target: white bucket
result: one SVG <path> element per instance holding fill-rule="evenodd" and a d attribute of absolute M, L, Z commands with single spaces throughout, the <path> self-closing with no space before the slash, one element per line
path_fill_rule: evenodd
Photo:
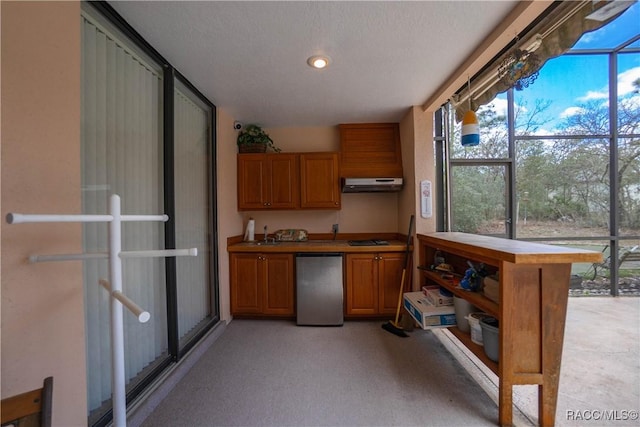
<path fill-rule="evenodd" d="M 474 306 L 464 299 L 454 296 L 454 311 L 455 313 L 457 326 L 459 330 L 466 333 L 470 333 L 470 327 L 469 323 L 467 319 L 469 314 L 477 310 Z"/>
<path fill-rule="evenodd" d="M 480 324 L 481 319 L 488 316 L 486 313 L 476 312 L 470 314 L 466 318 L 468 321 L 470 326 L 471 338 L 472 342 L 479 345 L 483 345 L 482 332 L 482 328 Z"/>

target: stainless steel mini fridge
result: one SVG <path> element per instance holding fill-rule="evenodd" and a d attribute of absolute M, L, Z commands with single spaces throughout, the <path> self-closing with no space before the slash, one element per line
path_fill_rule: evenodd
<path fill-rule="evenodd" d="M 296 258 L 296 283 L 297 305 L 297 325 L 320 326 L 338 326 L 343 325 L 343 253 L 297 253 Z"/>

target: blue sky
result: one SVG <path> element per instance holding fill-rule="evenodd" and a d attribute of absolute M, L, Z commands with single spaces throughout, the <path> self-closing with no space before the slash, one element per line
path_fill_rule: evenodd
<path fill-rule="evenodd" d="M 552 133 L 551 129 L 558 125 L 564 117 L 579 112 L 579 105 L 590 100 L 600 100 L 604 103 L 608 103 L 608 56 L 604 55 L 575 57 L 567 55 L 549 60 L 541 70 L 538 79 L 530 86 L 522 91 L 515 91 L 516 104 L 524 104 L 528 110 L 532 109 L 537 99 L 553 101 L 551 105 L 544 115 L 553 121 L 545 125 L 545 129 L 540 133 Z M 612 48 L 640 33 L 640 3 L 636 2 L 613 22 L 597 30 L 583 35 L 572 49 L 581 49 Z M 619 55 L 618 68 L 618 91 L 619 97 L 635 96 L 640 104 L 640 96 L 633 93 L 632 81 L 640 78 L 640 53 Z M 506 112 L 506 94 L 501 94 L 492 103 L 499 113 Z M 633 46 L 640 47 L 640 41 L 636 41 Z"/>

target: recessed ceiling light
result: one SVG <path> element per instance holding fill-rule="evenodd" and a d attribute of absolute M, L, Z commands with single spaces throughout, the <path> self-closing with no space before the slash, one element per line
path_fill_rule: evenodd
<path fill-rule="evenodd" d="M 318 56 L 312 56 L 307 59 L 307 61 L 308 65 L 314 68 L 318 69 L 322 69 L 328 66 L 330 61 L 328 57 L 326 56 L 316 55 Z"/>

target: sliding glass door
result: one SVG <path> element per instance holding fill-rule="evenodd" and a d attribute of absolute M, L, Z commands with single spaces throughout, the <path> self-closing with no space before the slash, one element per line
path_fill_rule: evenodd
<path fill-rule="evenodd" d="M 125 372 L 128 403 L 140 395 L 167 366 L 178 360 L 219 320 L 217 288 L 215 225 L 215 151 L 213 137 L 215 107 L 182 76 L 154 51 L 130 28 L 114 17 L 115 13 L 106 3 L 84 4 L 81 18 L 82 38 L 82 211 L 87 214 L 107 214 L 110 195 L 119 194 L 123 214 L 169 214 L 169 222 L 123 222 L 122 251 L 182 248 L 198 248 L 198 257 L 150 258 L 127 258 L 123 260 L 123 292 L 151 314 L 151 319 L 142 325 L 126 309 L 124 314 L 125 352 Z M 106 258 L 84 261 L 85 306 L 89 425 L 107 425 L 111 418 L 111 379 L 109 295 L 97 282 L 101 279 L 109 279 L 109 266 Z M 83 230 L 84 252 L 106 252 L 108 248 L 108 225 L 85 223 Z"/>

